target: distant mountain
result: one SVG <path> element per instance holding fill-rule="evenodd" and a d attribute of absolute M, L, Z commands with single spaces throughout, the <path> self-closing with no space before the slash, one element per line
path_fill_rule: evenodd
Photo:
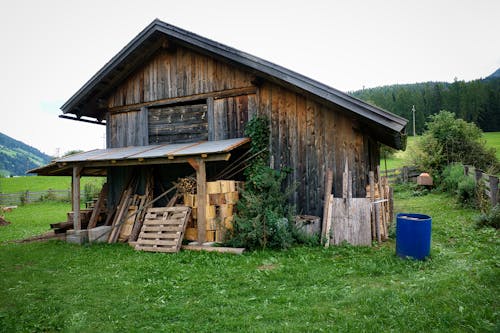
<path fill-rule="evenodd" d="M 500 68 L 498 69 L 493 73 L 486 78 L 487 79 L 489 79 L 500 78 Z"/>
<path fill-rule="evenodd" d="M 53 158 L 41 152 L 37 149 L 1 133 L 0 134 L 0 176 L 6 176 L 25 175 L 26 171 L 48 163 Z"/>
<path fill-rule="evenodd" d="M 407 132 L 413 134 L 413 115 L 412 108 L 415 107 L 415 126 L 417 134 L 421 134 L 425 129 L 425 123 L 429 120 L 429 116 L 437 113 L 442 110 L 446 110 L 455 113 L 457 117 L 476 124 L 485 132 L 500 131 L 500 69 L 485 79 L 479 79 L 467 82 L 455 79 L 452 83 L 442 82 L 429 82 L 410 84 L 402 84 L 378 87 L 350 92 L 353 96 L 408 119 Z"/>

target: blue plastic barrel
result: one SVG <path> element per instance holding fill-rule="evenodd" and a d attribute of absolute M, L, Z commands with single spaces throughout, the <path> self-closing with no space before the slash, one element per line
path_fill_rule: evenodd
<path fill-rule="evenodd" d="M 421 214 L 405 213 L 397 213 L 396 236 L 396 254 L 403 258 L 411 258 L 419 260 L 425 259 L 430 253 L 432 220 L 430 216 Z"/>

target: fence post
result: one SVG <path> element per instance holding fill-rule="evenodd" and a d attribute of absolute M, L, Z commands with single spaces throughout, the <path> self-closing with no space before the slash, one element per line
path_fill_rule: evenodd
<path fill-rule="evenodd" d="M 30 194 L 28 189 L 26 192 L 26 196 L 25 203 L 28 204 L 30 203 Z"/>
<path fill-rule="evenodd" d="M 491 198 L 490 197 L 492 205 L 493 206 L 495 206 L 497 204 L 498 200 L 498 187 L 499 181 L 498 177 L 490 175 L 489 174 L 489 179 Z"/>
<path fill-rule="evenodd" d="M 482 178 L 482 174 L 483 174 L 481 170 L 476 168 L 475 171 L 475 178 L 476 184 L 480 184 L 478 183 L 480 182 Z"/>
<path fill-rule="evenodd" d="M 403 168 L 403 183 L 407 183 L 408 181 L 408 168 L 409 167 L 405 166 Z"/>
<path fill-rule="evenodd" d="M 464 175 L 467 176 L 469 175 L 469 167 L 468 165 L 464 165 Z"/>

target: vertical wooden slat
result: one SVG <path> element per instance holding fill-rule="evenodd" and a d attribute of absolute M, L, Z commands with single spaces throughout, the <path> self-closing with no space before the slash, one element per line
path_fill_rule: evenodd
<path fill-rule="evenodd" d="M 213 97 L 211 97 L 207 99 L 207 112 L 208 132 L 208 140 L 211 141 L 215 140 L 215 128 L 214 107 L 214 101 Z"/>

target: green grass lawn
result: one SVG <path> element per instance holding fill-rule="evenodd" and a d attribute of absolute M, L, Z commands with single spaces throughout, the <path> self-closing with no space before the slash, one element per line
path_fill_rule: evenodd
<path fill-rule="evenodd" d="M 447 196 L 438 193 L 414 198 L 409 192 L 398 192 L 395 211 L 426 213 L 433 217 L 433 227 L 431 259 L 422 262 L 402 260 L 395 256 L 395 245 L 393 240 L 372 248 L 344 246 L 325 249 L 300 247 L 281 252 L 265 251 L 248 253 L 241 256 L 183 251 L 177 254 L 138 253 L 126 244 L 79 246 L 56 241 L 25 244 L 0 243 L 0 332 L 31 331 L 100 332 L 176 332 L 181 331 L 218 332 L 303 332 L 307 331 L 372 332 L 435 332 L 499 331 L 500 265 L 498 232 L 493 229 L 476 230 L 471 219 L 476 212 L 457 207 Z M 23 206 L 5 216 L 13 224 L 0 228 L 0 242 L 38 232 L 51 220 L 60 220 L 68 208 L 49 203 Z"/>

